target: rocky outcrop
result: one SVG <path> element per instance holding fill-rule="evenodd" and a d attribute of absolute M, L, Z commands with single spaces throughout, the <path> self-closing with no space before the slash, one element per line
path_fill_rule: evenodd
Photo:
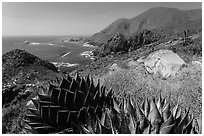
<path fill-rule="evenodd" d="M 47 79 L 49 76 L 49 74 L 56 73 L 58 72 L 57 68 L 52 64 L 45 60 L 43 60 L 25 51 L 25 50 L 16 49 L 9 52 L 8 52 L 2 56 L 2 76 L 3 74 L 2 83 L 3 83 L 2 90 L 2 98 L 3 96 L 2 102 L 3 102 L 2 106 L 8 105 L 9 104 L 18 96 L 20 92 L 25 89 L 28 84 L 34 84 L 41 80 L 43 80 L 44 75 Z"/>
<path fill-rule="evenodd" d="M 43 60 L 25 51 L 25 50 L 24 50 L 17 49 L 13 50 L 4 54 L 3 53 L 2 60 L 2 66 L 3 82 L 7 80 L 10 80 L 15 76 L 21 71 L 23 71 L 27 69 L 30 70 L 35 70 L 31 68 L 37 67 L 39 68 L 41 67 L 45 69 L 50 70 L 54 72 L 58 72 L 58 69 L 51 63 L 45 60 Z"/>
<path fill-rule="evenodd" d="M 117 54 L 130 52 L 134 50 L 136 50 L 144 46 L 144 45 L 154 43 L 158 41 L 161 37 L 159 34 L 152 32 L 148 30 L 143 30 L 145 31 L 140 32 L 129 38 L 124 38 L 126 37 L 122 34 L 118 32 L 116 34 L 100 47 L 96 49 L 93 53 L 96 57 L 97 56 L 103 57 L 111 54 Z"/>
<path fill-rule="evenodd" d="M 25 106 L 26 102 L 31 99 L 30 98 L 31 96 L 36 94 L 35 88 L 40 84 L 41 84 L 49 80 L 55 79 L 58 74 L 59 76 L 58 70 L 54 65 L 49 62 L 45 60 L 43 60 L 27 52 L 24 50 L 16 49 L 11 51 L 4 54 L 3 53 L 2 60 L 2 115 L 2 132 L 5 133 L 26 133 L 21 131 L 25 128 L 25 124 L 22 121 L 25 114 L 26 109 Z"/>
<path fill-rule="evenodd" d="M 145 67 L 149 73 L 159 74 L 163 77 L 165 78 L 171 76 L 175 76 L 175 75 L 179 70 L 182 66 L 186 64 L 178 55 L 170 50 L 161 50 L 154 52 L 148 55 L 148 56 L 144 61 Z"/>

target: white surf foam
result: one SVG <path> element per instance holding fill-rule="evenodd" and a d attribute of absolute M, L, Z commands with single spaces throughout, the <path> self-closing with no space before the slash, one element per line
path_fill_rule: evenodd
<path fill-rule="evenodd" d="M 52 62 L 55 66 L 59 68 L 62 67 L 71 67 L 79 65 L 79 64 L 76 63 L 74 64 L 63 62 Z"/>
<path fill-rule="evenodd" d="M 95 56 L 93 56 L 93 52 L 91 51 L 84 51 L 86 52 L 82 52 L 80 55 L 85 57 L 88 58 L 92 59 L 93 61 L 95 58 Z"/>
<path fill-rule="evenodd" d="M 31 42 L 30 45 L 39 45 L 40 43 L 35 42 Z"/>
<path fill-rule="evenodd" d="M 87 42 L 86 42 L 82 45 L 85 47 L 96 47 L 92 45 Z"/>
<path fill-rule="evenodd" d="M 72 52 L 68 52 L 60 57 L 62 57 L 62 58 L 70 54 Z"/>

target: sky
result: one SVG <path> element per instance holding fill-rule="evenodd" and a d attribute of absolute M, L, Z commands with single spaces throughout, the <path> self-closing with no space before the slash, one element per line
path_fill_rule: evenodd
<path fill-rule="evenodd" d="M 153 7 L 171 7 L 180 9 L 185 10 L 202 8 L 202 3 L 197 2 L 193 3 L 188 2 L 184 3 L 172 2 L 174 3 L 164 2 L 153 2 L 155 3 L 147 2 L 121 2 L 123 3 L 115 2 L 112 3 L 108 2 L 102 2 L 104 3 L 97 2 L 93 3 L 89 2 L 85 3 L 79 2 L 75 3 L 67 2 L 27 2 L 29 3 L 21 2 L 2 2 L 2 36 L 21 36 L 44 35 L 91 35 L 102 30 L 116 20 L 120 18 L 132 18 Z"/>

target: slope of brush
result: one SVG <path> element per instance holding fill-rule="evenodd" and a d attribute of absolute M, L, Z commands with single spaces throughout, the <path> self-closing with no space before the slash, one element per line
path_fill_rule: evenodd
<path fill-rule="evenodd" d="M 156 8 L 152 8 L 141 14 L 133 18 L 129 19 L 119 19 L 117 20 L 101 31 L 93 35 L 90 39 L 98 43 L 104 43 L 118 32 L 122 34 L 126 37 L 128 37 L 132 36 L 136 33 L 140 32 L 144 30 L 150 30 L 154 32 L 158 32 L 160 34 L 173 34 L 180 33 L 187 29 L 194 30 L 198 30 L 202 28 L 202 13 L 201 9 L 187 10 L 180 10 L 175 8 L 157 7 Z"/>

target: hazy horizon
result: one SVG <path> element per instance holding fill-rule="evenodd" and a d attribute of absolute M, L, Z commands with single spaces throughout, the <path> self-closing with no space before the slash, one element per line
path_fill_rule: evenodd
<path fill-rule="evenodd" d="M 202 2 L 121 2 L 123 3 L 115 2 L 85 2 L 76 2 L 78 3 L 70 2 L 9 2 L 2 2 L 2 36 L 49 36 L 59 35 L 63 36 L 70 35 L 92 35 L 100 31 L 109 25 L 116 20 L 120 18 L 131 18 L 136 16 L 153 7 L 168 7 L 177 8 L 183 10 L 198 9 L 202 9 Z"/>

